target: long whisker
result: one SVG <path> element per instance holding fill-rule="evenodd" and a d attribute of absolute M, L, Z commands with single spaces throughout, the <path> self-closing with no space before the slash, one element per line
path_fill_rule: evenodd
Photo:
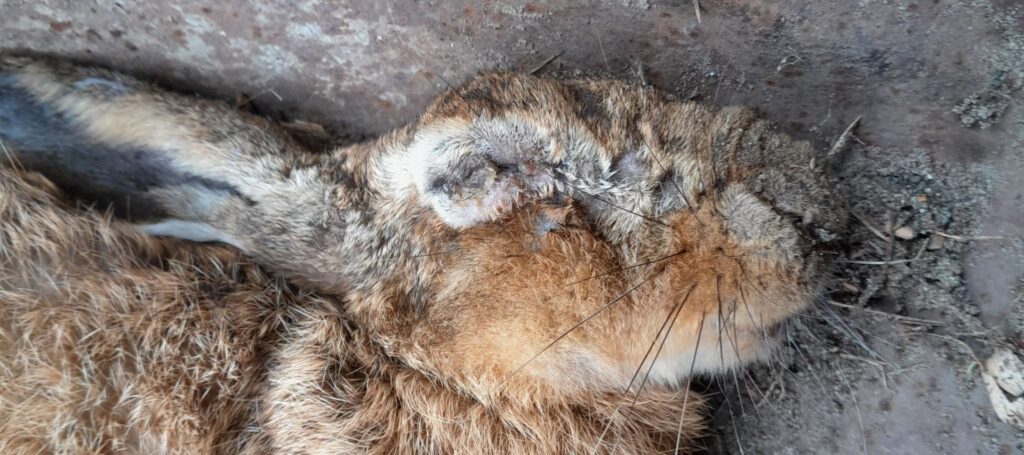
<path fill-rule="evenodd" d="M 727 409 L 729 413 L 732 424 L 733 430 L 737 445 L 740 451 L 740 454 L 743 455 L 744 451 L 742 445 L 738 432 L 735 415 L 733 411 L 731 403 L 726 396 L 727 404 Z M 741 405 L 741 416 L 743 415 L 742 404 L 742 400 L 737 393 L 738 400 Z M 739 392 L 738 385 L 737 383 L 737 392 Z"/>
<path fill-rule="evenodd" d="M 468 102 L 465 99 L 451 83 L 438 72 L 436 76 L 444 82 L 455 96 L 459 98 L 477 117 L 483 117 L 483 115 Z"/>
<path fill-rule="evenodd" d="M 662 327 L 658 328 L 657 332 L 651 340 L 646 352 L 640 362 L 640 364 L 633 373 L 633 377 L 630 378 L 630 382 L 626 385 L 626 389 L 628 390 L 633 387 L 633 384 L 640 375 L 640 370 L 643 370 L 643 366 L 647 364 L 647 359 L 657 343 L 658 338 L 662 338 L 662 333 L 665 329 L 666 325 L 668 325 L 670 331 L 672 331 L 672 323 L 674 323 L 679 315 L 679 310 L 682 306 L 684 300 L 677 304 L 676 304 L 665 318 L 665 322 L 662 323 Z M 655 355 L 653 359 L 657 359 L 657 355 Z"/>
<path fill-rule="evenodd" d="M 668 325 L 668 332 L 666 332 L 665 339 L 667 337 L 686 299 L 684 299 L 670 309 L 663 323 L 659 328 L 655 336 L 652 340 L 648 348 L 625 388 L 627 393 L 632 386 L 639 375 L 659 338 Z M 596 452 L 603 440 L 613 422 L 611 419 L 618 413 L 623 404 L 619 404 L 613 411 L 609 417 L 609 420 L 594 446 L 592 454 Z M 661 350 L 660 346 L 656 355 L 655 353 L 655 360 L 651 362 L 652 368 Z M 634 399 L 630 406 L 634 405 L 636 400 Z M 643 389 L 643 384 L 639 387 Z M 644 382 L 647 382 L 645 376 Z M 687 296 L 690 294 L 688 290 Z M 665 344 L 663 340 L 662 346 Z M 648 370 L 648 376 L 650 371 Z"/>
<path fill-rule="evenodd" d="M 716 275 L 716 297 L 718 305 L 719 322 L 718 326 L 719 330 L 719 342 L 720 362 L 724 369 L 724 347 L 722 341 L 722 332 L 725 331 L 726 338 L 730 343 L 737 361 L 741 358 L 736 340 L 735 326 L 735 319 L 737 312 L 734 306 L 730 312 L 733 319 L 733 330 L 730 331 L 726 322 L 729 317 L 723 317 L 723 303 L 721 298 L 720 279 L 720 275 Z M 735 368 L 729 368 L 738 394 L 740 388 L 739 381 Z M 741 415 L 746 415 L 742 398 L 737 394 Z"/>
<path fill-rule="evenodd" d="M 865 339 L 833 312 L 828 308 L 824 307 L 820 307 L 827 317 L 820 318 L 825 321 L 841 333 L 845 333 L 862 351 L 878 360 L 885 360 L 878 353 L 869 347 Z"/>
<path fill-rule="evenodd" d="M 762 319 L 762 323 L 758 324 L 754 319 L 752 312 L 751 314 L 750 306 L 746 300 L 745 293 L 742 288 L 737 288 L 737 293 L 740 297 L 741 303 L 746 313 L 751 324 L 759 328 L 760 333 L 761 331 L 763 341 L 767 343 L 768 341 L 768 336 L 767 329 L 763 323 L 763 314 L 758 316 Z"/>
<path fill-rule="evenodd" d="M 741 446 L 736 429 L 736 416 L 733 410 L 732 400 L 730 398 L 731 393 L 728 390 L 728 384 L 724 382 L 721 377 L 715 376 L 714 380 L 719 390 L 718 394 L 720 394 L 724 400 L 724 405 L 719 407 L 715 412 L 713 417 L 708 420 L 715 420 L 724 411 L 728 413 L 734 430 L 734 433 L 737 437 L 737 444 Z M 739 397 L 738 393 L 734 396 Z"/>
<path fill-rule="evenodd" d="M 827 393 L 830 389 L 826 386 L 824 382 L 809 358 L 805 356 L 800 347 L 790 339 L 789 344 L 792 350 L 797 353 L 797 355 L 801 357 L 803 364 L 807 366 L 813 377 L 823 391 Z"/>
<path fill-rule="evenodd" d="M 744 370 L 744 381 L 749 395 L 753 398 L 754 394 L 750 394 L 750 384 L 753 384 L 753 389 L 757 391 L 759 396 L 761 397 L 758 403 L 754 403 L 754 408 L 760 420 L 760 414 L 757 408 L 769 398 L 766 393 L 762 391 L 756 380 L 752 375 L 750 370 Z M 771 386 L 769 386 L 768 392 L 771 393 Z"/>
<path fill-rule="evenodd" d="M 697 355 L 702 337 L 706 312 L 701 314 L 700 324 L 697 336 L 697 342 L 695 345 L 694 351 L 687 379 L 686 387 L 684 388 L 685 394 L 680 418 L 677 430 L 677 436 L 675 446 L 674 455 L 678 455 L 680 450 L 682 431 L 685 418 L 689 395 L 692 382 L 692 375 L 695 365 Z"/>
<path fill-rule="evenodd" d="M 858 400 L 849 382 L 846 377 L 842 367 L 837 369 L 837 370 L 842 381 L 846 387 L 849 393 L 857 415 L 861 438 L 862 453 L 867 453 L 867 442 L 864 425 L 863 418 Z"/>
<path fill-rule="evenodd" d="M 612 207 L 623 211 L 657 224 L 670 228 L 670 225 L 662 221 L 623 207 L 600 197 L 567 182 L 564 183 L 569 186 L 583 194 L 583 195 L 599 201 Z"/>
<path fill-rule="evenodd" d="M 717 326 L 718 330 L 718 348 L 721 368 L 725 369 L 724 356 L 724 344 L 722 340 L 724 321 L 723 309 L 721 303 L 720 294 L 717 293 L 719 275 L 716 274 L 716 297 L 718 300 L 717 310 L 718 316 L 718 322 Z"/>
<path fill-rule="evenodd" d="M 742 287 L 738 289 L 738 293 L 751 324 L 761 332 L 763 339 L 767 342 L 768 337 L 767 324 L 764 324 L 763 315 L 759 315 L 761 322 L 760 324 L 755 321 L 748 302 L 747 301 L 746 292 Z M 749 288 L 755 291 L 764 299 L 766 303 L 773 304 L 775 303 L 766 295 L 764 290 L 751 279 L 747 274 L 746 269 L 741 262 L 739 265 L 741 272 L 740 276 L 745 280 Z M 790 311 L 790 313 L 798 316 L 821 320 L 831 324 L 836 324 L 825 317 L 807 314 L 797 311 Z M 847 327 L 846 330 L 839 330 L 856 339 L 860 338 Z M 769 366 L 772 370 L 775 376 L 779 375 L 775 367 L 774 362 L 769 362 Z M 799 349 L 793 346 L 798 354 L 803 356 Z M 757 411 L 757 406 L 754 410 Z"/>
<path fill-rule="evenodd" d="M 734 299 L 731 306 L 732 322 L 732 333 L 731 342 L 737 361 L 741 361 L 737 339 L 738 335 L 737 331 L 738 323 L 737 319 L 739 312 Z M 750 392 L 749 370 L 745 376 L 743 376 L 743 380 L 744 386 L 747 390 L 747 395 L 753 400 L 753 396 Z M 733 368 L 734 381 L 738 382 L 736 368 Z M 755 405 L 754 410 L 760 421 L 760 413 L 757 407 Z M 741 412 L 744 412 L 742 400 L 742 397 L 740 397 Z M 753 388 L 757 389 L 756 383 Z"/>
<path fill-rule="evenodd" d="M 409 256 L 411 258 L 420 258 L 438 256 L 457 253 L 459 251 L 441 251 L 443 252 L 428 253 Z"/>
<path fill-rule="evenodd" d="M 737 262 L 741 272 L 740 276 L 749 284 L 750 288 L 757 292 L 764 300 L 765 304 L 778 306 L 780 304 L 772 300 L 765 292 L 763 285 L 755 284 L 751 278 L 747 274 L 746 268 L 743 266 L 742 262 Z M 794 310 L 786 309 L 787 313 L 794 315 L 805 317 L 813 319 L 825 320 L 825 318 Z"/>
<path fill-rule="evenodd" d="M 561 334 L 532 356 L 525 362 L 510 373 L 496 388 L 500 388 L 503 384 L 518 373 L 530 363 L 567 336 L 576 329 L 580 327 L 584 324 L 616 303 L 620 301 L 635 290 L 654 277 L 648 277 L 630 288 L 599 308 L 595 311 L 578 322 Z"/>
<path fill-rule="evenodd" d="M 673 326 L 691 294 L 692 290 L 696 287 L 696 283 L 688 289 L 688 290 L 680 304 L 665 335 L 662 340 L 648 369 L 630 405 L 631 406 L 635 405 L 639 396 L 649 379 L 650 375 L 671 332 Z"/>
<path fill-rule="evenodd" d="M 769 336 L 768 331 L 763 319 L 763 315 L 759 314 L 760 323 L 756 322 L 750 309 L 750 305 L 746 302 L 745 293 L 741 288 L 737 288 L 737 293 L 741 301 L 741 304 L 745 311 L 751 324 L 756 327 L 761 334 L 763 343 L 764 342 L 767 346 L 769 342 Z M 771 361 L 767 363 L 772 372 L 773 376 L 778 376 L 778 372 L 774 361 Z"/>
<path fill-rule="evenodd" d="M 8 149 L 3 140 L 0 140 L 0 149 L 3 153 L 3 158 L 10 164 L 12 168 L 18 171 L 24 171 L 24 169 L 17 157 Z"/>
<path fill-rule="evenodd" d="M 595 37 L 599 45 L 606 69 L 610 73 L 612 72 L 601 38 L 600 34 L 595 33 Z"/>
<path fill-rule="evenodd" d="M 566 287 L 570 286 L 594 279 L 610 275 L 622 271 L 644 266 L 656 263 L 678 256 L 687 252 L 685 249 L 672 254 L 655 259 L 639 263 L 614 269 L 566 284 Z"/>

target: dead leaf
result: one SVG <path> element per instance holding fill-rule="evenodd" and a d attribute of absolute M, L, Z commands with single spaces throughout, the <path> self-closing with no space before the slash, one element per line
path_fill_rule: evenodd
<path fill-rule="evenodd" d="M 1007 393 L 1015 397 L 1019 397 L 1024 394 L 1024 363 L 1015 355 L 1007 350 L 1001 350 L 994 353 L 985 363 L 986 371 L 993 375 L 1000 387 Z"/>
<path fill-rule="evenodd" d="M 1024 398 L 1019 398 L 1024 392 L 1024 363 L 1015 355 L 1007 350 L 999 350 L 986 360 L 982 374 L 982 378 L 985 385 L 994 410 L 999 419 L 1024 430 Z"/>

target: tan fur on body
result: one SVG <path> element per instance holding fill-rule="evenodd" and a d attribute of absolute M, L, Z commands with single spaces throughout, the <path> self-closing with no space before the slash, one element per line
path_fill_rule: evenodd
<path fill-rule="evenodd" d="M 21 160 L 76 188 L 103 194 L 126 192 L 149 205 L 154 218 L 137 220 L 147 232 L 231 243 L 263 265 L 323 296 L 308 294 L 264 273 L 233 250 L 144 237 L 91 211 L 66 208 L 38 175 L 5 170 L 0 177 L 0 294 L 2 403 L 9 412 L 0 418 L 0 449 L 23 451 L 134 451 L 429 452 L 633 453 L 686 448 L 698 432 L 700 400 L 679 387 L 696 373 L 721 371 L 763 358 L 772 350 L 772 328 L 806 305 L 821 285 L 821 245 L 842 222 L 829 183 L 808 146 L 776 134 L 744 109 L 719 110 L 665 100 L 655 93 L 613 82 L 561 82 L 500 73 L 482 77 L 438 98 L 419 121 L 373 142 L 311 156 L 265 121 L 234 112 L 220 104 L 172 95 L 110 72 L 17 59 L 0 60 L 16 110 L 60 113 L 58 140 L 36 141 L 15 118 L 5 139 Z M 96 159 L 131 150 L 128 167 L 159 166 L 159 178 L 130 186 L 88 167 Z M 42 154 L 43 145 L 71 150 L 100 149 L 90 161 Z"/>
<path fill-rule="evenodd" d="M 317 453 L 474 452 L 585 452 L 594 445 L 610 419 L 613 424 L 605 440 L 621 453 L 642 452 L 673 445 L 682 405 L 681 393 L 661 390 L 646 393 L 631 407 L 629 394 L 600 393 L 583 402 L 532 402 L 488 408 L 444 388 L 386 356 L 347 321 L 337 300 L 305 293 L 271 277 L 228 248 L 141 237 L 129 227 L 93 212 L 69 209 L 56 198 L 58 192 L 39 175 L 0 170 L 0 322 L 0 453 L 210 453 L 264 453 L 268 451 Z M 686 439 L 698 428 L 694 411 L 685 421 Z M 699 399 L 690 397 L 690 407 L 699 410 Z"/>

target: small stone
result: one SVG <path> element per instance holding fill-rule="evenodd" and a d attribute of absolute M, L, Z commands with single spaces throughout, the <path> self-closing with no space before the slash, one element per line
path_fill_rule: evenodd
<path fill-rule="evenodd" d="M 945 239 L 944 237 L 938 235 L 932 234 L 929 238 L 927 249 L 930 251 L 939 250 L 944 247 Z"/>
<path fill-rule="evenodd" d="M 899 228 L 894 231 L 894 235 L 898 238 L 904 240 L 909 240 L 915 237 L 915 233 L 909 226 L 904 226 Z"/>

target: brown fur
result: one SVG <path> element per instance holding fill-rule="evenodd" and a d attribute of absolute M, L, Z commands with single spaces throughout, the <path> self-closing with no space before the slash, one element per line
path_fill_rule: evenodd
<path fill-rule="evenodd" d="M 202 177 L 144 186 L 136 192 L 171 219 L 201 224 L 263 265 L 321 295 L 311 295 L 270 276 L 232 250 L 149 238 L 92 211 L 66 208 L 38 175 L 7 170 L 1 175 L 0 284 L 4 343 L 0 397 L 9 413 L 0 418 L 0 449 L 24 451 L 259 452 L 647 452 L 688 446 L 699 430 L 700 400 L 679 387 L 695 374 L 733 368 L 771 353 L 773 327 L 808 304 L 822 283 L 822 245 L 842 221 L 827 176 L 807 145 L 779 135 L 744 109 L 714 110 L 615 82 L 555 81 L 505 74 L 486 75 L 438 98 L 418 122 L 376 140 L 318 156 L 309 154 L 266 122 L 210 102 L 176 96 L 109 72 L 9 58 L 0 67 L 17 80 L 15 90 L 65 116 L 78 137 L 114 150 L 127 147 L 157 158 L 168 174 Z M 18 157 L 83 189 L 108 188 L 96 173 L 32 163 L 32 140 L 11 143 Z"/>

